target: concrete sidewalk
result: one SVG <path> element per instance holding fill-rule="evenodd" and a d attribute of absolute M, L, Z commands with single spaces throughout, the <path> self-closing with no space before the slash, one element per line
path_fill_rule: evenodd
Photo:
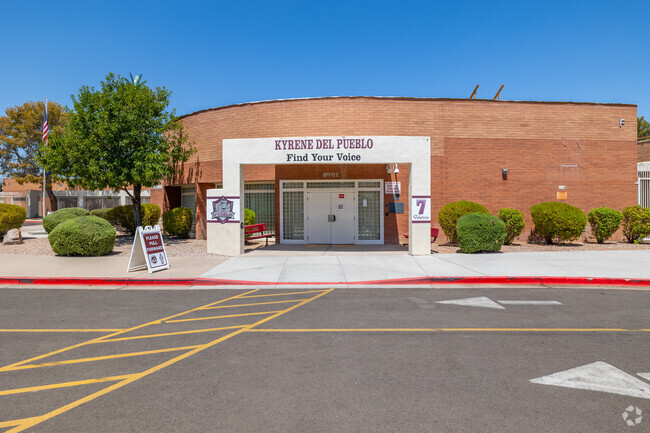
<path fill-rule="evenodd" d="M 127 272 L 128 256 L 102 257 L 71 257 L 0 255 L 0 287 L 21 284 L 38 284 L 39 280 L 43 284 L 75 284 L 65 279 L 82 279 L 88 281 L 78 284 L 124 286 L 169 286 L 238 288 L 249 287 L 265 288 L 322 286 L 347 287 L 434 286 L 446 283 L 457 284 L 464 282 L 471 284 L 498 283 L 503 280 L 516 284 L 542 284 L 540 277 L 553 281 L 565 281 L 585 279 L 615 279 L 648 280 L 642 283 L 650 288 L 650 251 L 629 250 L 617 251 L 499 253 L 467 255 L 463 254 L 440 254 L 428 256 L 410 256 L 400 251 L 382 252 L 343 250 L 313 255 L 278 255 L 249 254 L 239 257 L 168 258 L 172 269 L 151 274 L 146 271 Z M 523 277 L 532 277 L 537 281 L 528 281 Z M 9 281 L 12 277 L 21 281 Z"/>

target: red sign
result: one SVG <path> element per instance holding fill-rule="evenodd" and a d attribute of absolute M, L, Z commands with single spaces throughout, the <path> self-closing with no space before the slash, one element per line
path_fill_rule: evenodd
<path fill-rule="evenodd" d="M 144 245 L 145 249 L 145 255 L 150 263 L 150 268 L 154 268 L 167 265 L 166 257 L 163 245 L 162 235 L 158 232 L 159 233 L 155 233 L 143 234 Z"/>
<path fill-rule="evenodd" d="M 344 199 L 344 194 L 339 194 L 339 198 L 342 199 Z"/>

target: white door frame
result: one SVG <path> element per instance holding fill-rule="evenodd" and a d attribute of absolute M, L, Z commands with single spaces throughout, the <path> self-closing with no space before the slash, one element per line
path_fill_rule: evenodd
<path fill-rule="evenodd" d="M 384 244 L 384 179 L 341 179 L 331 180 L 311 179 L 299 180 L 287 179 L 279 181 L 280 187 L 279 193 L 280 205 L 279 204 L 280 212 L 279 218 L 280 226 L 280 235 L 278 239 L 278 243 L 293 244 L 308 244 L 307 237 L 307 230 L 308 226 L 307 219 L 307 192 L 326 192 L 333 193 L 337 192 L 344 193 L 349 192 L 354 193 L 357 201 L 354 210 L 354 244 L 361 245 L 379 245 Z M 380 198 L 379 208 L 380 220 L 380 239 L 376 240 L 359 240 L 359 224 L 358 205 L 359 191 L 378 191 Z M 300 240 L 285 240 L 284 237 L 283 211 L 284 207 L 284 191 L 299 191 L 303 192 L 303 209 L 304 239 Z M 354 183 L 354 187 L 328 188 L 312 188 L 308 187 L 308 183 L 329 183 L 334 184 L 344 182 Z M 380 187 L 359 187 L 359 182 L 378 182 Z M 285 188 L 284 183 L 302 183 L 302 188 Z"/>

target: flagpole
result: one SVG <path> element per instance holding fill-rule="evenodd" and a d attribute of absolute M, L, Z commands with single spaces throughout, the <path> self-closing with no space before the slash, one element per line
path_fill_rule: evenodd
<path fill-rule="evenodd" d="M 44 218 L 46 214 L 45 195 L 46 197 L 46 173 L 45 166 L 43 166 L 43 186 L 42 207 L 42 218 Z M 47 116 L 48 100 L 46 96 L 45 101 L 45 120 L 47 120 Z"/>

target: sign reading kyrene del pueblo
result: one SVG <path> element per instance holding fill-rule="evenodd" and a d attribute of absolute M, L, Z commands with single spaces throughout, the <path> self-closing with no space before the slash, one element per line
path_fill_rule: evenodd
<path fill-rule="evenodd" d="M 143 228 L 138 226 L 134 239 L 134 243 L 129 261 L 128 272 L 147 268 L 149 273 L 170 268 L 167 258 L 162 235 L 159 226 L 157 225 L 153 227 L 149 226 Z"/>
<path fill-rule="evenodd" d="M 375 141 L 371 138 L 316 138 L 294 139 L 273 139 L 274 151 L 286 153 L 286 162 L 336 162 L 340 163 L 351 162 L 361 162 L 364 154 L 373 150 Z"/>

